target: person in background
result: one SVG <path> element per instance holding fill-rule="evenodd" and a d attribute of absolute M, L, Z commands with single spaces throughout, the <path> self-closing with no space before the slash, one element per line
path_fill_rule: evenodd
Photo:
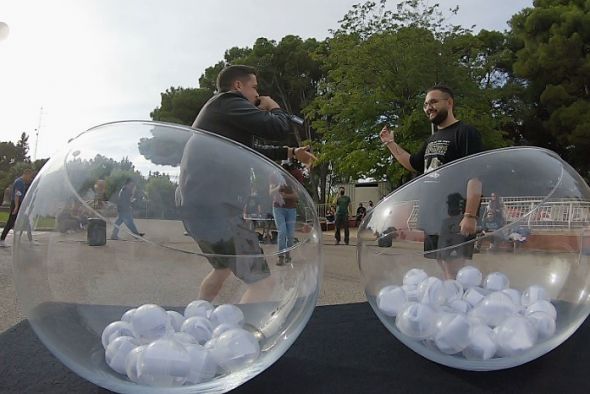
<path fill-rule="evenodd" d="M 281 266 L 291 262 L 291 257 L 288 249 L 292 247 L 294 243 L 294 236 L 296 220 L 296 209 L 298 201 L 297 193 L 293 189 L 279 172 L 275 172 L 271 176 L 269 183 L 269 193 L 273 202 L 273 215 L 277 229 L 278 235 L 277 243 L 279 255 L 277 265 Z"/>
<path fill-rule="evenodd" d="M 349 243 L 349 212 L 351 201 L 350 197 L 345 194 L 345 188 L 340 186 L 339 191 L 339 195 L 336 202 L 335 229 L 335 233 L 336 245 L 339 245 L 341 240 L 341 235 L 340 231 L 342 227 L 344 230 L 344 242 L 347 246 Z"/>
<path fill-rule="evenodd" d="M 367 210 L 363 205 L 361 201 L 356 211 L 356 220 L 355 222 L 357 227 L 358 227 L 360 223 L 364 218 L 366 216 Z"/>
<path fill-rule="evenodd" d="M 210 140 L 199 133 L 195 133 L 186 144 L 180 167 L 181 208 L 184 222 L 189 233 L 204 253 L 232 257 L 207 256 L 213 270 L 202 280 L 199 292 L 199 299 L 211 301 L 219 294 L 226 279 L 232 274 L 246 284 L 247 288 L 239 302 L 245 303 L 263 301 L 274 287 L 268 265 L 263 257 L 256 232 L 249 228 L 243 218 L 243 204 L 251 190 L 249 169 L 232 166 L 232 157 L 220 159 L 218 151 Z M 243 65 L 232 65 L 222 69 L 217 78 L 217 92 L 201 109 L 192 126 L 224 137 L 254 149 L 274 161 L 294 159 L 310 167 L 316 159 L 309 147 L 263 146 L 255 144 L 255 139 L 278 141 L 287 139 L 291 130 L 291 116 L 270 97 L 259 95 L 256 69 Z M 231 187 L 232 192 L 211 195 L 211 200 L 206 201 L 203 191 L 219 190 L 219 172 L 213 171 L 204 162 L 222 168 L 228 179 L 223 180 Z"/>
<path fill-rule="evenodd" d="M 15 180 L 12 187 L 10 210 L 9 211 L 9 216 L 0 238 L 0 247 L 7 247 L 5 240 L 10 230 L 13 229 L 20 209 L 23 200 L 33 178 L 33 171 L 29 168 L 25 168 L 22 175 Z M 30 229 L 27 232 L 29 241 L 32 241 L 32 235 Z"/>
<path fill-rule="evenodd" d="M 135 235 L 140 237 L 145 235 L 144 233 L 140 233 L 137 229 L 133 219 L 132 205 L 135 200 L 134 196 L 136 188 L 135 182 L 131 178 L 127 178 L 123 186 L 119 191 L 117 205 L 118 215 L 110 239 L 113 240 L 119 240 L 118 235 L 121 224 L 125 224 L 130 231 Z"/>
<path fill-rule="evenodd" d="M 435 85 L 427 91 L 423 109 L 430 122 L 436 126 L 436 130 L 424 143 L 418 152 L 410 154 L 397 143 L 394 134 L 386 124 L 380 132 L 380 139 L 399 163 L 409 171 L 427 174 L 434 171 L 442 165 L 472 154 L 482 151 L 482 141 L 479 132 L 473 127 L 455 118 L 454 113 L 455 103 L 454 94 L 449 87 L 442 85 Z M 445 208 L 446 201 L 442 198 L 432 205 L 432 199 L 420 201 L 419 227 L 425 232 L 424 251 L 429 252 L 445 247 L 451 238 L 457 241 L 458 237 L 450 237 L 449 231 L 455 231 L 465 242 L 475 239 L 482 188 L 481 182 L 475 176 L 470 178 L 461 199 L 453 199 L 458 205 Z M 443 255 L 436 253 L 425 253 L 425 257 L 437 259 L 449 279 L 455 277 L 456 272 L 464 264 L 464 260 L 472 258 L 474 242 L 457 250 L 446 250 Z M 425 186 L 429 189 L 424 193 L 424 198 L 437 193 L 444 185 L 440 185 L 434 176 Z M 457 221 L 456 225 L 450 223 L 447 211 L 456 212 L 456 208 L 461 211 L 452 218 Z M 441 227 L 443 223 L 448 236 L 442 239 Z"/>

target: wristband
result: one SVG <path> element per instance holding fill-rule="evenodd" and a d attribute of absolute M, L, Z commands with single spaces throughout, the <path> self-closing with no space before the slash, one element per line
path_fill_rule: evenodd
<path fill-rule="evenodd" d="M 464 215 L 462 216 L 469 218 L 477 219 L 477 216 L 470 213 L 464 213 Z"/>

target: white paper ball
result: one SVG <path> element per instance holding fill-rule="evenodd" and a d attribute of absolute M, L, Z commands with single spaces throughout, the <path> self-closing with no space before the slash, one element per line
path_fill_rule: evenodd
<path fill-rule="evenodd" d="M 103 331 L 101 337 L 101 341 L 104 349 L 106 350 L 109 345 L 112 341 L 118 337 L 124 336 L 135 337 L 132 327 L 129 323 L 121 321 L 115 321 L 106 326 Z"/>
<path fill-rule="evenodd" d="M 414 268 L 412 269 L 411 269 L 404 275 L 403 280 L 403 285 L 413 286 L 417 286 L 418 285 L 429 276 L 427 274 L 424 270 L 420 269 Z"/>
<path fill-rule="evenodd" d="M 125 372 L 128 378 L 135 383 L 139 383 L 138 376 L 138 365 L 139 355 L 143 352 L 147 345 L 144 345 L 136 347 L 128 353 L 125 362 Z"/>
<path fill-rule="evenodd" d="M 121 320 L 122 321 L 129 323 L 131 323 L 131 320 L 133 315 L 137 309 L 138 308 L 133 308 L 128 310 L 122 315 Z"/>
<path fill-rule="evenodd" d="M 215 327 L 215 328 L 212 333 L 212 338 L 216 338 L 218 337 L 223 333 L 231 329 L 237 328 L 241 328 L 240 327 L 230 324 L 226 323 L 222 323 Z"/>
<path fill-rule="evenodd" d="M 468 302 L 462 299 L 456 299 L 449 302 L 448 305 L 451 309 L 452 311 L 460 313 L 467 314 L 472 307 Z"/>
<path fill-rule="evenodd" d="M 422 303 L 431 305 L 436 307 L 444 304 L 445 300 L 445 290 L 443 286 L 443 282 L 439 279 L 435 277 L 429 277 L 422 281 L 418 286 L 418 301 Z"/>
<path fill-rule="evenodd" d="M 537 330 L 531 321 L 523 316 L 516 315 L 508 318 L 494 329 L 495 341 L 498 347 L 497 354 L 502 357 L 511 357 L 522 353 L 533 347 L 537 340 L 538 335 Z"/>
<path fill-rule="evenodd" d="M 429 337 L 435 333 L 436 329 L 436 319 L 437 315 L 435 311 L 431 306 L 414 302 L 408 303 L 396 317 L 396 327 L 404 334 L 410 337 L 418 339 L 424 339 Z"/>
<path fill-rule="evenodd" d="M 235 371 L 243 368 L 249 365 L 257 359 L 260 353 L 260 346 L 253 334 L 243 329 L 238 328 L 226 331 L 216 339 L 213 347 L 210 351 L 215 361 L 224 371 L 229 372 Z"/>
<path fill-rule="evenodd" d="M 165 312 L 169 315 L 170 323 L 174 331 L 180 331 L 180 329 L 185 319 L 183 315 L 178 312 L 169 310 L 169 311 Z"/>
<path fill-rule="evenodd" d="M 195 300 L 188 304 L 184 311 L 185 318 L 200 316 L 208 319 L 210 314 L 214 307 L 210 302 L 203 300 Z"/>
<path fill-rule="evenodd" d="M 181 331 L 190 335 L 201 345 L 211 339 L 212 333 L 212 325 L 208 319 L 198 316 L 186 318 L 181 328 Z"/>
<path fill-rule="evenodd" d="M 527 316 L 533 313 L 541 311 L 547 313 L 554 321 L 557 317 L 557 311 L 554 305 L 550 302 L 546 300 L 539 300 L 527 306 L 526 313 Z"/>
<path fill-rule="evenodd" d="M 131 322 L 135 336 L 142 344 L 146 344 L 160 338 L 166 337 L 174 332 L 170 322 L 169 316 L 163 308 L 157 305 L 151 304 L 139 306 L 132 317 Z"/>
<path fill-rule="evenodd" d="M 503 290 L 509 288 L 510 284 L 508 277 L 504 274 L 500 272 L 491 272 L 486 278 L 484 282 L 484 288 L 494 291 L 498 291 Z"/>
<path fill-rule="evenodd" d="M 210 315 L 210 320 L 214 327 L 220 324 L 225 323 L 241 327 L 244 323 L 244 315 L 241 309 L 234 305 L 230 304 L 224 304 L 220 305 L 213 310 Z"/>
<path fill-rule="evenodd" d="M 501 292 L 509 296 L 515 305 L 519 307 L 519 309 L 522 308 L 521 300 L 522 294 L 519 290 L 512 288 L 509 288 L 501 290 Z"/>
<path fill-rule="evenodd" d="M 497 291 L 489 294 L 469 312 L 472 315 L 481 319 L 490 327 L 495 327 L 500 324 L 509 317 L 515 315 L 518 311 L 518 307 L 514 304 L 509 296 L 501 292 Z"/>
<path fill-rule="evenodd" d="M 174 340 L 175 340 L 184 345 L 189 344 L 198 344 L 198 341 L 191 335 L 185 332 L 179 331 L 181 332 L 176 332 L 169 337 Z"/>
<path fill-rule="evenodd" d="M 523 306 L 527 307 L 537 301 L 542 300 L 550 301 L 551 297 L 545 288 L 541 286 L 537 285 L 533 285 L 529 287 L 522 293 L 521 302 Z"/>
<path fill-rule="evenodd" d="M 455 280 L 444 280 L 443 283 L 445 302 L 450 304 L 453 301 L 462 299 L 464 291 L 463 287 L 459 281 Z"/>
<path fill-rule="evenodd" d="M 482 324 L 477 324 L 470 327 L 469 334 L 469 345 L 463 350 L 463 354 L 466 359 L 473 360 L 488 360 L 493 357 L 497 350 L 497 346 L 494 340 L 494 334 L 491 328 Z"/>
<path fill-rule="evenodd" d="M 146 346 L 138 357 L 137 368 L 138 381 L 142 384 L 159 387 L 176 387 L 185 383 L 189 373 L 191 360 L 188 352 L 180 343 L 174 340 L 173 339 L 159 339 Z"/>
<path fill-rule="evenodd" d="M 121 374 L 126 374 L 126 366 L 125 362 L 128 354 L 130 352 L 140 344 L 135 338 L 127 336 L 122 336 L 114 339 L 108 346 L 105 353 L 105 361 L 113 370 Z"/>
<path fill-rule="evenodd" d="M 549 338 L 553 336 L 556 330 L 556 322 L 554 318 L 546 312 L 540 311 L 535 311 L 537 312 L 527 313 L 527 318 L 532 322 L 535 327 L 537 331 L 539 340 L 544 340 Z"/>
<path fill-rule="evenodd" d="M 455 354 L 461 352 L 469 343 L 469 324 L 467 318 L 461 314 L 457 314 L 441 313 L 436 323 L 437 331 L 434 337 L 434 341 L 438 349 L 445 354 Z"/>
<path fill-rule="evenodd" d="M 480 287 L 469 287 L 463 295 L 463 299 L 467 302 L 473 307 L 477 305 L 489 294 L 489 290 L 484 289 Z"/>
<path fill-rule="evenodd" d="M 376 300 L 378 308 L 387 316 L 396 316 L 403 307 L 408 300 L 404 291 L 401 287 L 394 285 L 390 285 L 381 289 L 378 294 Z"/>
<path fill-rule="evenodd" d="M 475 267 L 471 266 L 465 266 L 459 270 L 456 277 L 457 281 L 459 281 L 465 290 L 472 287 L 480 286 L 482 281 L 483 276 L 480 270 Z"/>
<path fill-rule="evenodd" d="M 412 302 L 418 302 L 418 290 L 417 285 L 403 285 L 402 288 L 407 297 L 407 301 Z"/>
<path fill-rule="evenodd" d="M 188 351 L 190 358 L 190 367 L 187 382 L 195 384 L 212 379 L 215 375 L 217 371 L 217 365 L 209 351 L 202 346 L 197 344 L 186 345 L 186 350 Z"/>

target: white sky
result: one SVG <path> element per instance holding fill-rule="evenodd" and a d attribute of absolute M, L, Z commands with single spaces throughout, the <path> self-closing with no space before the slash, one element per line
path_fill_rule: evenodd
<path fill-rule="evenodd" d="M 138 119 L 147 120 L 150 112 L 160 104 L 160 93 L 172 86 L 198 87 L 198 79 L 205 69 L 221 60 L 225 51 L 234 46 L 251 47 L 259 36 L 279 40 L 290 33 L 304 38 L 315 37 L 321 40 L 329 35 L 328 30 L 338 28 L 338 22 L 357 0 L 277 0 L 273 1 L 245 0 L 0 0 L 0 20 L 10 27 L 10 35 L 0 42 L 0 141 L 17 141 L 23 131 L 29 135 L 30 156 L 35 159 L 35 131 L 40 123 L 36 158 L 49 157 L 80 132 L 102 123 L 120 120 Z M 449 21 L 455 24 L 502 31 L 508 29 L 506 23 L 513 14 L 532 5 L 532 0 L 437 0 L 443 10 L 459 4 L 459 15 Z"/>

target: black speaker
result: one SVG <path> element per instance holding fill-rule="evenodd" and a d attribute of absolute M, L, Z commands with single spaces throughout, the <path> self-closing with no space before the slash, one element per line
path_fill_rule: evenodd
<path fill-rule="evenodd" d="M 395 227 L 388 227 L 381 235 L 378 239 L 378 247 L 391 247 L 393 243 L 393 238 L 394 240 L 397 236 L 397 231 Z"/>
<path fill-rule="evenodd" d="M 88 218 L 87 235 L 87 239 L 88 245 L 93 246 L 102 246 L 106 244 L 106 223 L 103 219 L 97 218 Z"/>

